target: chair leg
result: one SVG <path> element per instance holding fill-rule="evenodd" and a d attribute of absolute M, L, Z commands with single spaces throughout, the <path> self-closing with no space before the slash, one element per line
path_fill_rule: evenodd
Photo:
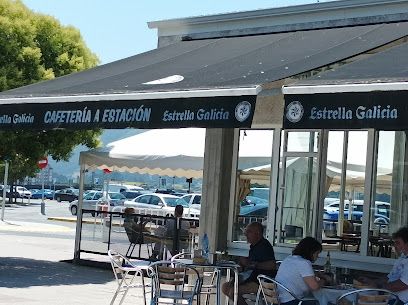
<path fill-rule="evenodd" d="M 117 288 L 113 297 L 110 303 L 110 305 L 113 305 L 121 289 L 124 282 L 124 279 L 122 279 L 118 285 L 118 288 Z"/>
<path fill-rule="evenodd" d="M 131 247 L 132 245 L 132 243 L 130 243 L 126 253 L 125 256 L 128 257 L 130 256 L 128 255 Z"/>
<path fill-rule="evenodd" d="M 119 303 L 119 305 L 122 305 L 125 298 L 128 292 L 130 287 L 128 286 L 124 292 L 122 297 Z"/>
<path fill-rule="evenodd" d="M 143 299 L 144 303 L 142 304 L 146 305 L 146 298 L 145 283 L 143 274 L 141 275 L 142 287 Z"/>
<path fill-rule="evenodd" d="M 150 243 L 149 245 L 148 242 L 146 245 L 148 257 L 150 257 L 152 254 L 152 249 L 151 251 L 152 247 Z"/>
<path fill-rule="evenodd" d="M 129 257 L 131 257 L 135 248 L 136 244 L 133 244 L 132 250 L 131 251 Z"/>

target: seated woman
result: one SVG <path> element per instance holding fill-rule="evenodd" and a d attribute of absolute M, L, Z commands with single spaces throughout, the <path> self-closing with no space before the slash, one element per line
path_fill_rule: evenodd
<path fill-rule="evenodd" d="M 137 221 L 137 219 L 134 214 L 135 210 L 132 208 L 127 207 L 124 211 L 124 223 L 123 225 L 124 227 L 129 240 L 132 244 L 139 244 L 143 243 L 143 238 L 144 224 Z"/>
<path fill-rule="evenodd" d="M 291 256 L 289 256 L 285 259 L 281 263 L 276 276 L 276 280 L 285 286 L 291 291 L 300 299 L 307 295 L 312 291 L 319 289 L 330 281 L 329 277 L 323 274 L 318 277 L 316 276 L 312 267 L 312 263 L 317 259 L 322 249 L 321 243 L 312 237 L 306 237 L 300 241 L 293 251 Z M 297 305 L 298 303 L 291 295 L 282 289 L 279 289 L 279 297 L 281 305 Z M 302 304 L 315 303 L 316 302 L 303 302 Z"/>

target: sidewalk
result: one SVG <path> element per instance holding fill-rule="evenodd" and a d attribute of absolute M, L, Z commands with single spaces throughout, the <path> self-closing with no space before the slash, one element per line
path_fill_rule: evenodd
<path fill-rule="evenodd" d="M 96 305 L 109 304 L 117 285 L 114 280 L 112 271 L 76 265 L 60 261 L 73 259 L 74 238 L 51 238 L 47 233 L 61 230 L 60 226 L 25 222 L 14 222 L 8 223 L 0 222 L 0 245 L 1 249 L 0 256 L 0 304 L 45 305 L 52 305 L 59 304 L 66 305 L 83 304 Z M 137 288 L 130 291 L 123 304 L 143 305 L 142 296 Z M 43 236 L 39 237 L 35 236 L 22 235 L 21 232 L 44 232 Z"/>
<path fill-rule="evenodd" d="M 10 232 L 37 232 L 48 233 L 52 232 L 56 233 L 61 232 L 73 232 L 76 230 L 63 226 L 56 225 L 50 224 L 36 223 L 32 222 L 14 221 L 0 221 L 0 233 L 5 231 Z"/>

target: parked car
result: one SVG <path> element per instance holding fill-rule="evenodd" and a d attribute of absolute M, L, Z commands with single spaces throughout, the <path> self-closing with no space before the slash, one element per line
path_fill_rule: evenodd
<path fill-rule="evenodd" d="M 15 198 L 31 198 L 32 193 L 26 188 L 22 186 L 14 186 L 12 192 L 10 192 L 10 188 L 6 188 L 6 196 L 10 198 L 12 197 Z"/>
<path fill-rule="evenodd" d="M 48 189 L 44 189 L 44 198 L 47 199 L 54 199 L 54 192 L 52 190 Z M 32 193 L 31 198 L 34 199 L 42 199 L 43 190 L 39 189 L 41 190 L 36 190 L 36 191 Z"/>
<path fill-rule="evenodd" d="M 65 201 L 71 202 L 78 199 L 79 194 L 79 190 L 77 189 L 71 188 L 67 188 L 65 189 L 57 190 L 55 193 L 55 198 L 58 202 Z"/>
<path fill-rule="evenodd" d="M 187 206 L 193 209 L 200 210 L 201 206 L 201 194 L 197 193 L 192 193 L 184 195 L 179 199 L 185 200 L 183 201 L 187 202 Z"/>
<path fill-rule="evenodd" d="M 389 224 L 390 210 L 390 204 L 386 202 L 376 201 L 374 209 L 374 218 L 375 216 L 374 224 Z M 324 207 L 324 212 L 323 219 L 326 220 L 336 221 L 338 220 L 340 201 L 338 200 L 337 202 L 333 202 Z M 354 200 L 352 204 L 353 209 L 352 210 L 352 214 L 351 219 L 361 221 L 363 214 L 363 208 L 364 200 Z M 349 200 L 344 205 L 344 218 L 347 219 L 349 218 Z"/>
<path fill-rule="evenodd" d="M 155 193 L 165 194 L 169 194 L 180 197 L 186 194 L 182 192 L 181 192 L 171 189 L 157 189 L 156 188 Z"/>
<path fill-rule="evenodd" d="M 133 199 L 139 196 L 147 193 L 146 191 L 142 190 L 140 191 L 123 191 L 120 193 L 124 195 L 126 199 Z"/>
<path fill-rule="evenodd" d="M 97 212 L 99 206 L 104 204 L 109 203 L 109 207 L 108 210 L 112 210 L 112 207 L 123 206 L 126 199 L 124 195 L 118 192 L 108 192 L 107 197 L 107 203 L 103 197 L 103 191 L 89 191 L 83 198 L 83 203 L 82 208 L 88 210 L 92 210 L 96 212 L 90 212 L 94 216 Z M 70 209 L 72 215 L 77 215 L 78 211 L 78 200 L 76 200 L 71 202 L 69 206 L 69 211 Z"/>
<path fill-rule="evenodd" d="M 245 199 L 241 201 L 240 206 L 240 211 L 239 216 L 257 216 L 264 217 L 267 215 L 267 211 L 269 206 L 269 201 L 265 199 L 259 197 L 248 195 Z M 197 193 L 188 194 L 181 197 L 177 203 L 189 208 L 193 213 L 198 211 L 198 215 L 201 208 L 201 194 Z M 182 203 L 184 200 L 184 204 Z"/>
<path fill-rule="evenodd" d="M 269 188 L 265 187 L 264 188 L 260 187 L 254 187 L 250 188 L 250 192 L 249 195 L 254 197 L 258 197 L 265 200 L 269 200 L 269 192 L 270 192 Z"/>
<path fill-rule="evenodd" d="M 142 195 L 132 200 L 125 201 L 124 206 L 127 207 L 131 207 L 135 208 L 139 212 L 143 212 L 147 214 L 150 212 L 154 214 L 159 214 L 165 216 L 170 216 L 174 214 L 174 209 L 177 204 L 183 204 L 184 200 L 180 201 L 180 197 L 169 194 L 153 193 Z M 185 209 L 184 214 L 186 215 L 190 212 Z M 189 207 L 187 203 L 185 203 L 185 207 Z"/>
<path fill-rule="evenodd" d="M 269 204 L 268 200 L 258 197 L 248 195 L 245 199 L 240 202 L 240 211 L 239 216 L 256 216 L 263 217 L 267 216 L 267 212 L 268 210 Z"/>
<path fill-rule="evenodd" d="M 120 193 L 127 191 L 141 191 L 145 190 L 141 187 L 133 185 L 121 184 L 109 184 L 108 188 L 109 192 L 122 192 Z"/>

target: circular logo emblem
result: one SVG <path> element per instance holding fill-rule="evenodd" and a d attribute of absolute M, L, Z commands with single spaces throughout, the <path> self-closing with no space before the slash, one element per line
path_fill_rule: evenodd
<path fill-rule="evenodd" d="M 290 122 L 295 123 L 300 121 L 303 115 L 304 111 L 303 107 L 300 102 L 296 101 L 293 101 L 287 106 L 286 111 L 286 117 Z"/>
<path fill-rule="evenodd" d="M 251 104 L 247 101 L 242 101 L 236 106 L 235 111 L 235 116 L 238 121 L 241 122 L 245 121 L 250 115 L 251 111 Z"/>

